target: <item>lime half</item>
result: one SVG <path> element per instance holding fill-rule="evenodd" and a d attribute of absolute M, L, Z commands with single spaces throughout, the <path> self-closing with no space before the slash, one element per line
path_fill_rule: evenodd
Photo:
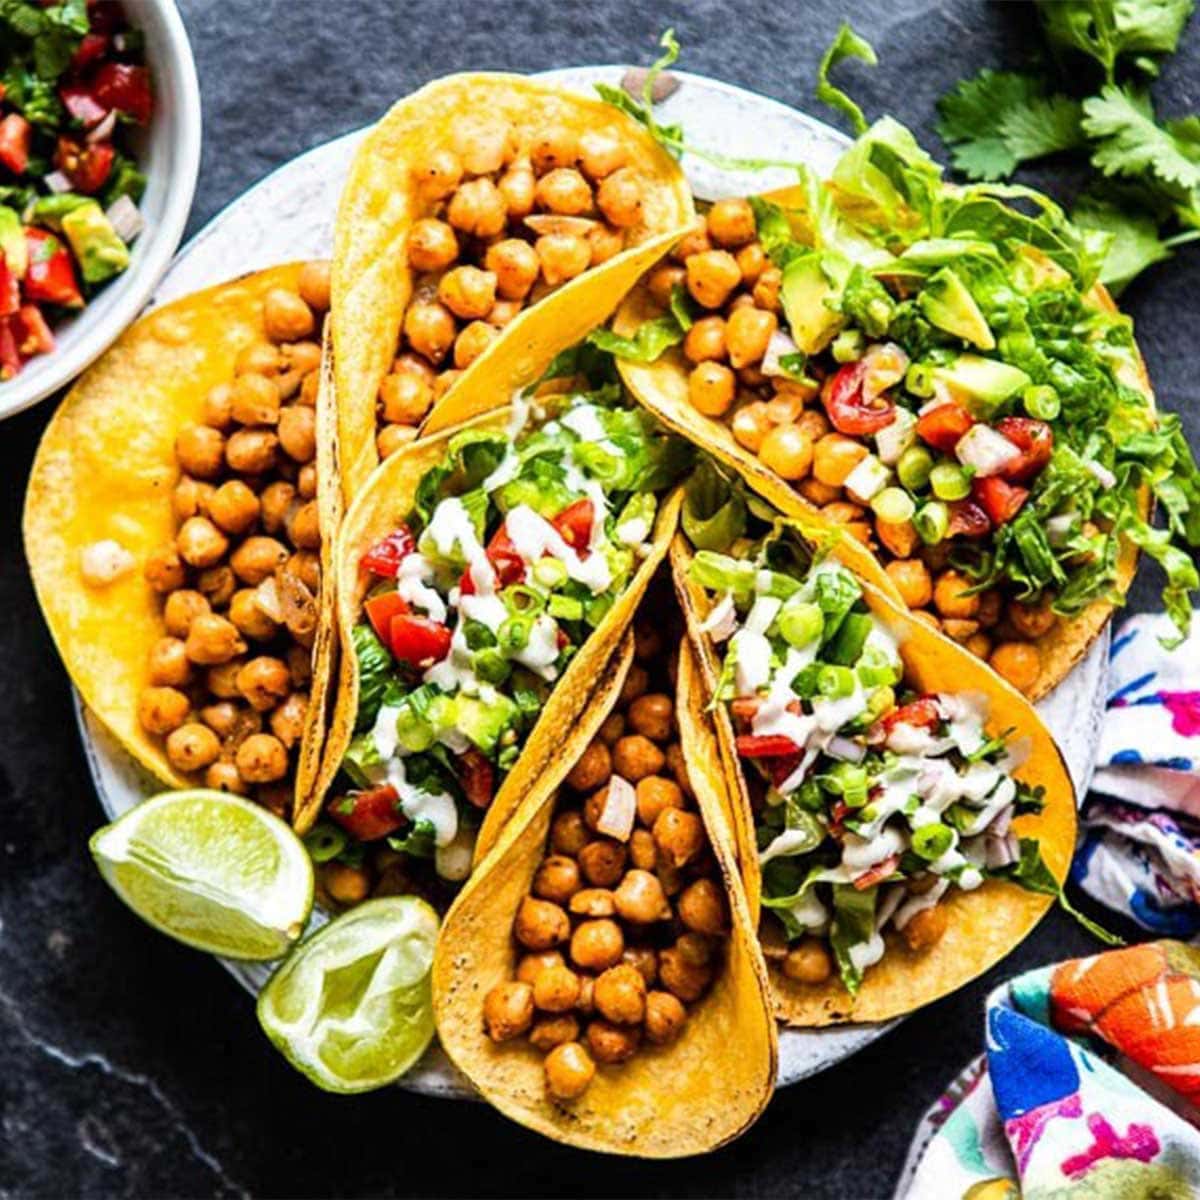
<path fill-rule="evenodd" d="M 128 906 L 155 928 L 193 947 L 231 958 L 265 960 L 283 956 L 300 936 L 312 908 L 314 880 L 311 860 L 301 841 L 284 822 L 259 805 L 229 794 L 206 789 L 164 793 L 145 801 L 92 836 L 89 847 L 104 878 Z"/>
<path fill-rule="evenodd" d="M 363 1092 L 388 1084 L 403 1074 L 422 1056 L 434 1033 L 430 975 L 439 919 L 429 904 L 414 896 L 396 896 L 369 901 L 342 915 L 304 941 L 278 969 L 260 994 L 257 1009 L 262 1028 L 290 1062 L 320 1088 L 339 1093 Z"/>

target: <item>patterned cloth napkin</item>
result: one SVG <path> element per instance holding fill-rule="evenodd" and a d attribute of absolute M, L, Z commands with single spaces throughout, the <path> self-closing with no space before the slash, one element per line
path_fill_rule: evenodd
<path fill-rule="evenodd" d="M 921 1122 L 896 1193 L 897 1200 L 1186 1200 L 1200 1195 L 1200 1112 L 1193 1106 L 1200 1097 L 1200 950 L 1176 941 L 1159 941 L 1030 971 L 995 990 L 987 1000 L 987 1052 L 960 1074 Z"/>

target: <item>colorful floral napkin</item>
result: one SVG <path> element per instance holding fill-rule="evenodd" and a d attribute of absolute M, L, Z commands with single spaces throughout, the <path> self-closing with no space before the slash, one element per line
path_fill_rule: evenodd
<path fill-rule="evenodd" d="M 1159 941 L 1034 970 L 996 989 L 987 1000 L 987 1051 L 961 1074 L 922 1120 L 896 1194 L 897 1200 L 1189 1200 L 1200 1195 L 1200 1112 L 1193 1106 L 1200 1097 L 1200 950 L 1175 941 Z"/>

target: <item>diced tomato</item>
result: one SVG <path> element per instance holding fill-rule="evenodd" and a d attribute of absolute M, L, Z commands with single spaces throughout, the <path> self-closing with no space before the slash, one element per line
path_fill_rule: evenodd
<path fill-rule="evenodd" d="M 427 667 L 445 658 L 449 651 L 452 637 L 450 628 L 429 618 L 409 613 L 394 615 L 390 622 L 387 643 L 394 657 L 415 667 Z"/>
<path fill-rule="evenodd" d="M 594 518 L 594 506 L 590 499 L 584 498 L 574 502 L 552 519 L 551 523 L 567 543 L 578 552 L 585 551 L 589 546 Z"/>
<path fill-rule="evenodd" d="M 105 56 L 108 46 L 108 39 L 105 34 L 96 32 L 89 32 L 83 38 L 72 56 L 70 65 L 73 70 L 78 72 Z"/>
<path fill-rule="evenodd" d="M 396 616 L 408 613 L 410 610 L 408 605 L 396 591 L 381 594 L 368 599 L 364 606 L 368 618 L 376 634 L 385 645 L 389 644 L 391 620 Z"/>
<path fill-rule="evenodd" d="M 97 100 L 90 87 L 81 83 L 74 82 L 63 84 L 59 89 L 59 95 L 70 116 L 81 123 L 86 129 L 97 124 L 107 115 L 108 109 Z"/>
<path fill-rule="evenodd" d="M 736 737 L 736 746 L 738 754 L 743 757 L 752 759 L 780 757 L 786 755 L 796 755 L 801 749 L 788 737 L 776 734 L 768 735 L 743 734 Z"/>
<path fill-rule="evenodd" d="M 150 83 L 150 75 L 147 68 L 114 62 L 105 62 L 96 71 L 92 79 L 92 90 L 96 100 L 106 109 L 116 109 L 127 114 L 140 124 L 146 124 L 150 119 L 153 106 Z"/>
<path fill-rule="evenodd" d="M 15 275 L 9 268 L 2 252 L 0 252 L 0 317 L 5 317 L 15 314 L 20 306 L 20 298 L 19 283 Z"/>
<path fill-rule="evenodd" d="M 803 754 L 795 753 L 762 760 L 762 765 L 769 775 L 772 785 L 778 788 L 790 777 L 800 764 L 803 758 Z"/>
<path fill-rule="evenodd" d="M 1027 482 L 1036 477 L 1049 462 L 1053 452 L 1054 436 L 1051 426 L 1045 422 L 1031 418 L 1015 417 L 1005 417 L 995 424 L 996 430 L 1021 450 L 1021 456 L 1007 467 L 1002 473 L 1006 480 L 1017 483 Z"/>
<path fill-rule="evenodd" d="M 408 820 L 398 808 L 399 797 L 396 789 L 389 785 L 383 785 L 372 789 L 351 793 L 330 803 L 327 809 L 328 815 L 356 839 L 362 841 L 373 841 L 381 839 L 396 831 Z"/>
<path fill-rule="evenodd" d="M 416 549 L 416 542 L 406 525 L 400 525 L 395 530 L 372 545 L 361 557 L 360 565 L 375 575 L 384 578 L 396 578 L 401 562 Z"/>
<path fill-rule="evenodd" d="M 493 799 L 494 771 L 491 763 L 477 748 L 470 748 L 458 757 L 459 780 L 466 798 L 474 807 L 482 809 L 489 807 Z"/>
<path fill-rule="evenodd" d="M 525 574 L 525 563 L 511 542 L 505 525 L 501 524 L 486 547 L 486 555 L 496 574 L 496 585 L 502 587 L 523 581 Z M 459 583 L 461 595 L 473 595 L 477 591 L 469 568 L 464 571 Z"/>
<path fill-rule="evenodd" d="M 950 515 L 948 530 L 948 536 L 959 536 L 974 538 L 985 536 L 991 530 L 991 523 L 987 513 L 979 504 L 972 500 L 960 500 L 949 503 Z"/>
<path fill-rule="evenodd" d="M 106 140 L 90 144 L 82 144 L 71 137 L 59 136 L 55 156 L 55 166 L 70 179 L 75 190 L 88 195 L 94 194 L 102 188 L 110 175 L 115 153 L 112 144 Z"/>
<path fill-rule="evenodd" d="M 29 260 L 23 286 L 25 298 L 33 303 L 48 303 L 65 307 L 82 307 L 83 301 L 70 255 L 59 239 L 47 231 L 26 226 L 25 235 Z"/>
<path fill-rule="evenodd" d="M 17 340 L 18 350 L 23 360 L 52 351 L 55 345 L 53 334 L 41 311 L 36 306 L 27 304 L 20 307 L 15 322 L 16 326 L 15 333 Z"/>
<path fill-rule="evenodd" d="M 121 4 L 115 0 L 88 0 L 87 5 L 88 24 L 92 34 L 112 35 L 127 26 Z"/>
<path fill-rule="evenodd" d="M 900 854 L 893 854 L 870 868 L 852 881 L 852 885 L 856 890 L 863 891 L 875 886 L 892 875 L 900 862 Z"/>
<path fill-rule="evenodd" d="M 0 381 L 13 378 L 20 369 L 21 363 L 13 327 L 14 317 L 0 317 Z"/>
<path fill-rule="evenodd" d="M 966 408 L 956 402 L 950 401 L 924 412 L 918 419 L 916 428 L 918 436 L 929 445 L 946 453 L 951 453 L 958 441 L 972 426 L 975 422 Z"/>
<path fill-rule="evenodd" d="M 10 113 L 0 121 L 0 163 L 15 175 L 23 174 L 28 164 L 32 132 L 32 127 L 29 121 L 18 113 Z"/>
<path fill-rule="evenodd" d="M 1014 518 L 1030 494 L 1028 489 L 1009 483 L 999 476 L 975 477 L 972 483 L 972 497 L 983 509 L 994 526 L 1001 526 Z"/>
<path fill-rule="evenodd" d="M 873 434 L 893 423 L 895 419 L 895 405 L 882 395 L 869 402 L 864 398 L 864 384 L 867 368 L 865 359 L 841 366 L 825 383 L 821 395 L 825 409 L 831 423 L 838 432 L 852 437 Z"/>
<path fill-rule="evenodd" d="M 896 725 L 904 724 L 918 728 L 936 728 L 942 719 L 936 698 L 930 695 L 926 695 L 899 707 L 886 714 L 877 722 L 877 726 L 886 736 Z"/>
<path fill-rule="evenodd" d="M 843 800 L 839 799 L 833 803 L 830 814 L 830 821 L 828 829 L 830 835 L 837 839 L 842 838 L 845 832 L 844 822 L 853 810 Z"/>

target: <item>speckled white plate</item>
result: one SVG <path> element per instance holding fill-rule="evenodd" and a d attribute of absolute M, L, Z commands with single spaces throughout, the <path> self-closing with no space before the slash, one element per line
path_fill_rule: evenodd
<path fill-rule="evenodd" d="M 351 156 L 365 131 L 358 131 L 316 148 L 284 165 L 232 203 L 183 248 L 152 302 L 162 303 L 244 272 L 289 260 L 329 255 L 333 214 Z M 837 130 L 775 101 L 701 76 L 677 73 L 681 87 L 658 108 L 664 122 L 682 122 L 690 139 L 710 150 L 733 156 L 807 162 L 826 174 L 847 140 Z M 1039 708 L 1061 746 L 1080 796 L 1087 788 L 1095 761 L 1108 645 L 1107 629 L 1085 659 Z M 99 797 L 109 817 L 116 817 L 160 787 L 124 753 L 91 713 L 79 708 L 81 734 Z M 830 1067 L 886 1033 L 896 1022 L 808 1031 L 783 1030 L 780 1040 L 779 1085 L 789 1085 Z M 782 168 L 746 173 L 724 171 L 686 156 L 683 162 L 696 193 L 707 199 L 783 186 L 795 177 Z M 411 1090 L 442 1096 L 472 1097 L 471 1088 L 436 1046 L 400 1083 Z M 620 82 L 622 67 L 585 67 L 549 72 L 541 77 L 590 94 L 595 81 Z M 221 961 L 249 991 L 256 993 L 269 975 L 268 966 Z"/>

